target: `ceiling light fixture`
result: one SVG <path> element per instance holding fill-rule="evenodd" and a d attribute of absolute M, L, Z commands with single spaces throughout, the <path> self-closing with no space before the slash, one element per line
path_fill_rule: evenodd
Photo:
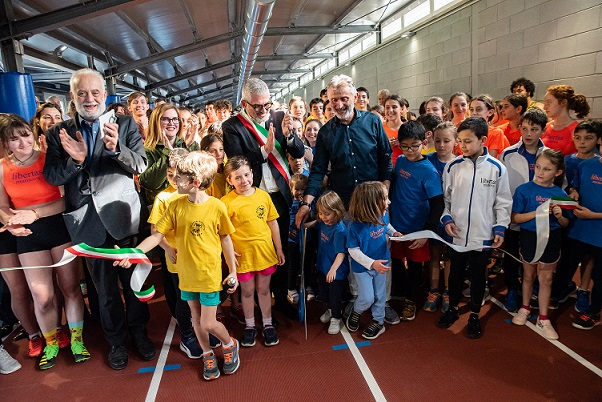
<path fill-rule="evenodd" d="M 53 50 L 53 54 L 58 57 L 61 57 L 62 59 L 62 55 L 68 48 L 68 46 L 64 44 L 58 46 Z"/>
<path fill-rule="evenodd" d="M 407 31 L 401 34 L 401 38 L 410 38 L 416 35 L 416 32 L 414 31 Z"/>

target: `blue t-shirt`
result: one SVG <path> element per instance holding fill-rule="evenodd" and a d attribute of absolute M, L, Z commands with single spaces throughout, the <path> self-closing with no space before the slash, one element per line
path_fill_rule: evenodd
<path fill-rule="evenodd" d="M 526 213 L 535 211 L 538 207 L 549 199 L 554 196 L 567 197 L 566 192 L 559 187 L 555 185 L 551 187 L 544 187 L 532 181 L 519 185 L 515 191 L 513 198 L 512 212 L 517 213 Z M 536 219 L 532 219 L 519 225 L 521 228 L 529 231 L 536 232 Z M 560 228 L 560 224 L 553 214 L 549 214 L 550 230 L 554 230 Z M 563 210 L 563 216 L 570 217 L 569 211 Z"/>
<path fill-rule="evenodd" d="M 339 253 L 347 253 L 346 244 L 346 237 L 347 229 L 342 221 L 334 225 L 327 225 L 322 222 L 317 222 L 317 227 L 319 235 L 319 240 L 316 266 L 318 270 L 326 275 L 329 271 L 336 258 Z M 350 270 L 347 257 L 346 257 L 337 270 L 335 280 L 343 280 L 347 278 Z"/>
<path fill-rule="evenodd" d="M 348 226 L 347 241 L 346 245 L 347 249 L 358 248 L 368 257 L 375 260 L 386 260 L 387 264 L 390 260 L 390 254 L 387 242 L 386 229 L 389 223 L 388 213 L 384 215 L 383 220 L 384 225 L 376 225 L 352 221 Z M 365 272 L 366 268 L 351 258 L 351 270 L 358 273 Z"/>
<path fill-rule="evenodd" d="M 565 156 L 565 174 L 567 182 L 570 186 L 574 186 L 572 181 L 577 173 L 577 169 L 580 163 L 589 159 L 584 159 L 578 158 L 576 153 L 569 155 Z M 594 156 L 595 158 L 599 156 Z"/>
<path fill-rule="evenodd" d="M 442 176 L 443 172 L 444 169 L 447 163 L 448 162 L 443 162 L 438 159 L 436 151 L 431 153 L 427 154 L 426 157 L 432 164 L 436 169 L 440 176 Z"/>
<path fill-rule="evenodd" d="M 442 194 L 441 178 L 434 166 L 427 158 L 414 162 L 409 161 L 405 155 L 400 155 L 396 161 L 393 173 L 395 176 L 391 198 L 391 204 L 390 209 L 392 226 L 399 232 L 406 234 L 422 230 L 428 218 L 430 210 L 428 200 L 429 199 Z"/>
<path fill-rule="evenodd" d="M 594 212 L 602 212 L 602 163 L 601 158 L 597 157 L 581 162 L 577 169 L 577 175 L 574 177 L 573 184 L 579 190 L 580 200 L 580 204 Z M 570 231 L 569 237 L 576 239 L 585 243 L 593 245 L 597 247 L 602 247 L 602 219 L 576 219 L 573 226 Z"/>

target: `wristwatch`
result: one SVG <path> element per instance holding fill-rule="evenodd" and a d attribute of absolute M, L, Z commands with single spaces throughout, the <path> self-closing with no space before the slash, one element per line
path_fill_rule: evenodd
<path fill-rule="evenodd" d="M 303 206 L 308 206 L 306 207 L 310 208 L 310 204 L 304 201 L 301 201 L 299 204 L 299 208 Z"/>

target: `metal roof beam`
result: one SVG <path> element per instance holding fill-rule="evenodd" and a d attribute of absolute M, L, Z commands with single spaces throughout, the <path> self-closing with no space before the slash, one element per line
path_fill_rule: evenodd
<path fill-rule="evenodd" d="M 287 70 L 255 70 L 250 74 L 255 76 L 260 75 L 271 75 L 292 74 L 300 74 L 309 73 L 313 71 L 312 69 L 289 69 Z"/>
<path fill-rule="evenodd" d="M 347 25 L 343 26 L 339 25 L 340 26 L 306 26 L 284 27 L 273 27 L 266 30 L 265 36 L 296 35 L 317 35 L 340 34 L 356 34 L 372 32 L 377 28 L 372 25 Z"/>
<path fill-rule="evenodd" d="M 206 67 L 196 70 L 174 77 L 153 83 L 146 86 L 146 90 L 153 90 L 171 83 L 187 79 L 191 77 L 209 72 L 221 68 L 229 66 L 240 61 L 240 58 L 235 58 L 219 63 L 210 65 Z"/>
<path fill-rule="evenodd" d="M 327 59 L 335 57 L 337 55 L 334 53 L 316 53 L 314 54 L 279 54 L 264 56 L 258 56 L 256 61 L 260 62 L 273 61 L 298 60 L 303 59 Z"/>
<path fill-rule="evenodd" d="M 208 86 L 232 79 L 235 78 L 231 75 L 227 76 L 226 76 L 209 81 L 201 83 L 197 85 L 173 92 L 168 92 L 168 97 L 175 96 L 196 90 L 200 89 L 200 88 Z"/>
<path fill-rule="evenodd" d="M 79 3 L 56 10 L 30 17 L 21 20 L 13 21 L 0 25 L 0 30 L 4 36 L 0 40 L 1 41 L 11 38 L 19 39 L 69 25 L 78 22 L 116 11 L 122 8 L 126 5 L 131 6 L 144 3 L 150 0 L 90 0 L 82 3 Z"/>

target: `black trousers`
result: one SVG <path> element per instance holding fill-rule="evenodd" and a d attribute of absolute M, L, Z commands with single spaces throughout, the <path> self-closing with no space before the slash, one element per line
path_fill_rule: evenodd
<path fill-rule="evenodd" d="M 287 251 L 289 226 L 290 222 L 289 210 L 289 206 L 284 197 L 280 192 L 269 193 L 279 215 L 277 221 L 280 232 L 280 237 L 283 250 L 286 256 Z M 283 265 L 278 267 L 276 271 L 271 278 L 270 289 L 274 295 L 276 305 L 283 306 L 287 304 L 288 276 L 288 260 Z"/>
<path fill-rule="evenodd" d="M 91 276 L 98 293 L 100 318 L 105 337 L 110 346 L 124 346 L 128 330 L 133 338 L 147 335 L 146 326 L 150 317 L 148 305 L 138 300 L 130 286 L 130 280 L 135 267 L 127 269 L 113 266 L 113 261 L 109 260 L 92 258 L 87 260 Z M 107 234 L 107 239 L 101 248 L 113 248 L 115 244 L 122 248 L 128 248 L 136 246 L 136 237 L 132 236 L 118 241 Z M 119 288 L 119 280 L 123 287 L 123 295 L 125 302 L 125 311 Z"/>
<path fill-rule="evenodd" d="M 464 279 L 467 266 L 469 271 L 469 278 L 471 282 L 471 303 L 470 310 L 474 313 L 480 313 L 481 305 L 484 296 L 486 284 L 486 268 L 490 257 L 491 251 L 472 251 L 461 253 L 457 252 L 450 248 L 449 250 L 451 263 L 449 278 L 449 288 L 450 306 L 456 308 L 459 303 L 462 291 L 462 284 Z"/>
<path fill-rule="evenodd" d="M 318 290 L 320 299 L 327 301 L 328 307 L 331 311 L 332 317 L 335 318 L 340 319 L 342 314 L 342 299 L 345 288 L 346 281 L 342 280 L 335 280 L 330 283 L 326 282 L 326 276 L 323 272 L 318 272 Z"/>
<path fill-rule="evenodd" d="M 392 284 L 397 294 L 415 303 L 417 302 L 423 263 L 413 261 L 406 259 L 407 263 L 407 270 L 403 260 L 394 258 L 392 260 L 392 268 L 391 272 L 392 276 Z"/>

